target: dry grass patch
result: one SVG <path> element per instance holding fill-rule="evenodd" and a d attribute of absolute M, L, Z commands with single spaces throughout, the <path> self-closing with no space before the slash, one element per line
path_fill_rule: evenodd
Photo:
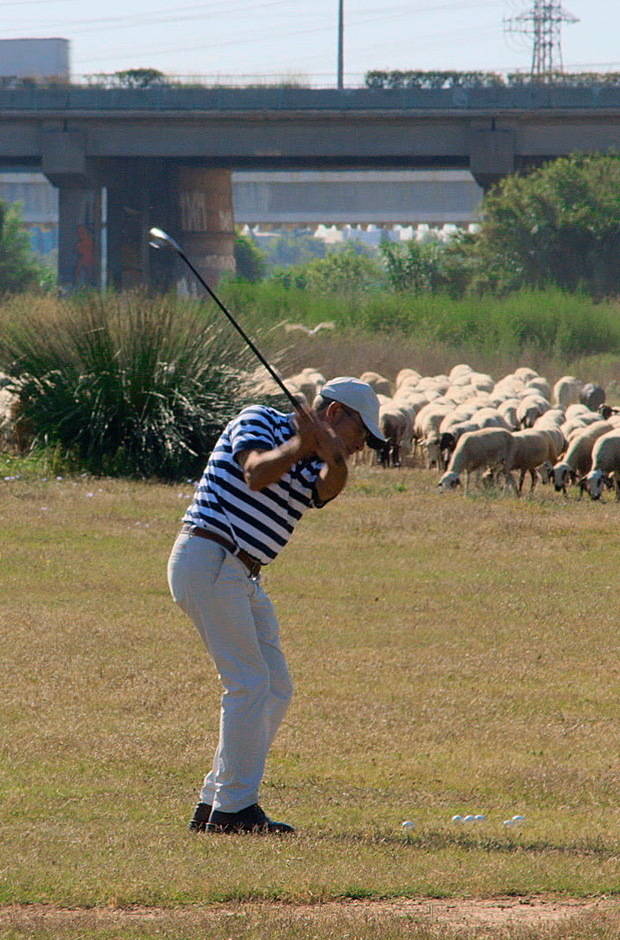
<path fill-rule="evenodd" d="M 59 940 L 119 938 L 175 938 L 220 938 L 230 940 L 286 940 L 300 938 L 375 940 L 473 940 L 492 937 L 501 940 L 615 940 L 620 923 L 619 911 L 609 900 L 571 901 L 554 898 L 534 898 L 456 899 L 441 901 L 431 898 L 388 902 L 332 902 L 311 905 L 241 904 L 170 911 L 159 909 L 101 909 L 85 911 L 37 906 L 29 908 L 11 907 L 0 910 L 0 936 L 6 940 L 43 940 L 50 937 Z"/>
<path fill-rule="evenodd" d="M 513 896 L 551 893 L 579 897 L 617 893 L 619 882 L 617 710 L 618 511 L 616 503 L 567 502 L 548 492 L 533 500 L 438 494 L 431 473 L 360 470 L 345 495 L 328 508 L 305 517 L 298 535 L 266 577 L 279 610 L 297 688 L 296 698 L 269 762 L 263 796 L 267 810 L 298 825 L 300 834 L 289 839 L 191 837 L 184 827 L 217 737 L 219 690 L 214 672 L 189 622 L 172 606 L 165 581 L 165 562 L 191 488 L 104 480 L 11 481 L 0 490 L 2 563 L 2 795 L 0 900 L 6 904 L 45 903 L 70 907 L 148 905 L 163 907 L 253 901 L 323 902 L 331 899 Z M 451 824 L 453 813 L 485 813 L 487 821 L 474 827 Z M 507 829 L 502 821 L 518 812 L 527 818 L 522 827 Z M 405 818 L 418 824 L 408 837 L 399 826 Z"/>

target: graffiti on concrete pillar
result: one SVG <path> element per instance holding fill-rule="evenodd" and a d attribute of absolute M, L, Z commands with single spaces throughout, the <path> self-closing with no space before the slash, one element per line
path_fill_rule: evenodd
<path fill-rule="evenodd" d="M 79 223 L 76 228 L 76 237 L 75 246 L 76 263 L 74 271 L 74 283 L 78 285 L 90 285 L 95 283 L 96 273 L 96 252 L 95 240 L 93 234 L 87 226 Z"/>
<path fill-rule="evenodd" d="M 234 227 L 233 220 L 233 215 L 231 211 L 225 210 L 220 210 L 218 214 L 219 214 L 220 231 L 233 231 Z"/>
<path fill-rule="evenodd" d="M 184 231 L 192 232 L 203 232 L 208 230 L 207 192 L 200 190 L 182 190 L 180 194 L 181 226 Z"/>
<path fill-rule="evenodd" d="M 181 227 L 184 232 L 233 231 L 234 226 L 232 210 L 216 210 L 209 202 L 209 193 L 204 190 L 183 190 L 179 193 L 181 216 Z"/>

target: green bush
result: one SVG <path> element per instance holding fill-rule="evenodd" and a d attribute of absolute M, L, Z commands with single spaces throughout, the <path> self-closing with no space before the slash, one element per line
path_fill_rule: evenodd
<path fill-rule="evenodd" d="M 620 294 L 620 269 L 618 265 L 620 250 L 620 157 L 616 155 L 590 154 L 560 158 L 525 176 L 511 175 L 502 180 L 485 198 L 482 209 L 483 223 L 475 246 L 483 258 L 493 258 L 507 269 L 519 272 L 522 283 L 537 288 L 551 283 L 567 290 L 585 290 L 596 296 Z"/>
<path fill-rule="evenodd" d="M 239 234 L 235 236 L 234 247 L 234 252 L 236 271 L 237 277 L 252 282 L 259 281 L 264 278 L 266 271 L 266 258 L 264 252 L 259 248 L 251 237 Z"/>
<path fill-rule="evenodd" d="M 86 295 L 58 304 L 52 312 L 49 303 L 18 315 L 14 309 L 6 323 L 0 350 L 0 367 L 11 376 L 22 395 L 24 417 L 35 433 L 35 443 L 60 450 L 75 466 L 93 473 L 174 479 L 196 475 L 201 470 L 219 432 L 242 405 L 240 370 L 248 365 L 249 354 L 227 324 L 206 307 L 170 298 L 151 300 L 138 294 L 122 295 Z"/>
<path fill-rule="evenodd" d="M 24 292 L 42 286 L 49 286 L 51 280 L 50 269 L 39 262 L 31 247 L 27 234 L 23 228 L 19 208 L 0 202 L 0 294 Z"/>
<path fill-rule="evenodd" d="M 385 286 L 386 282 L 385 273 L 381 262 L 371 257 L 361 254 L 353 248 L 348 248 L 342 251 L 331 251 L 324 257 L 290 269 L 277 275 L 277 279 L 286 286 L 293 286 L 319 293 L 351 294 L 375 290 Z"/>

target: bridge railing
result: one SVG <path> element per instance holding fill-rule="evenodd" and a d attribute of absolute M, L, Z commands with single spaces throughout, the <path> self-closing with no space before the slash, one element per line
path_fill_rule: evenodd
<path fill-rule="evenodd" d="M 44 84 L 28 79 L 0 79 L 0 111 L 154 111 L 250 111 L 258 109 L 277 110 L 389 110 L 492 112 L 539 109 L 544 110 L 620 110 L 620 84 L 609 83 L 587 86 L 533 84 L 427 88 L 413 87 L 368 87 L 362 84 L 341 89 L 297 83 L 289 76 L 278 83 L 275 76 L 264 76 L 264 84 L 241 83 L 242 76 L 237 76 L 238 85 L 219 83 L 223 76 L 212 77 L 213 85 L 202 80 L 209 77 L 185 76 L 188 81 L 173 82 L 173 75 L 144 85 L 112 82 L 110 75 L 96 82 L 93 76 L 81 82 L 48 82 Z"/>

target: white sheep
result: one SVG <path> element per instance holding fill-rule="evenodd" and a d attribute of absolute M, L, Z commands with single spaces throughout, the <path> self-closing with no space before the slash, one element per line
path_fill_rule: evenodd
<path fill-rule="evenodd" d="M 513 374 L 509 374 L 496 383 L 491 393 L 491 397 L 503 400 L 507 398 L 521 398 L 525 387 L 525 383 Z"/>
<path fill-rule="evenodd" d="M 494 381 L 489 374 L 475 372 L 469 373 L 469 384 L 479 391 L 491 392 L 494 387 Z"/>
<path fill-rule="evenodd" d="M 403 407 L 398 406 L 393 400 L 380 405 L 379 414 L 379 427 L 387 442 L 379 450 L 379 458 L 383 467 L 393 466 L 397 467 L 401 465 L 401 449 L 406 448 L 412 439 L 413 423 L 411 414 Z"/>
<path fill-rule="evenodd" d="M 360 380 L 370 385 L 377 393 L 381 393 L 387 396 L 391 396 L 392 393 L 390 383 L 388 379 L 376 372 L 372 371 L 366 371 L 360 376 Z"/>
<path fill-rule="evenodd" d="M 536 392 L 548 401 L 551 401 L 551 388 L 547 380 L 544 377 L 538 376 L 526 382 L 526 390 Z"/>
<path fill-rule="evenodd" d="M 521 366 L 517 368 L 513 375 L 525 383 L 530 381 L 539 377 L 539 374 L 535 370 L 530 367 Z"/>
<path fill-rule="evenodd" d="M 464 375 L 467 376 L 473 372 L 473 370 L 469 365 L 465 364 L 458 364 L 453 366 L 448 375 L 449 383 L 455 384 L 454 380 L 459 377 Z"/>
<path fill-rule="evenodd" d="M 541 429 L 560 428 L 565 420 L 564 412 L 558 408 L 551 408 L 537 418 L 533 425 L 533 429 Z"/>
<path fill-rule="evenodd" d="M 521 494 L 526 473 L 530 472 L 531 484 L 530 493 L 534 490 L 536 482 L 536 470 L 546 463 L 553 465 L 557 459 L 558 454 L 557 445 L 560 441 L 556 437 L 553 431 L 539 430 L 529 428 L 513 433 L 511 450 L 506 463 L 506 470 L 509 475 L 512 470 L 520 470 L 520 476 L 517 491 L 519 495 Z"/>
<path fill-rule="evenodd" d="M 498 427 L 510 431 L 513 430 L 505 417 L 496 409 L 488 407 L 483 407 L 475 410 L 471 416 L 471 421 L 479 428 Z"/>
<path fill-rule="evenodd" d="M 512 430 L 516 430 L 519 428 L 519 424 L 517 416 L 517 410 L 519 403 L 519 398 L 508 398 L 497 405 L 497 409 L 506 421 Z"/>
<path fill-rule="evenodd" d="M 584 482 L 585 488 L 593 500 L 600 499 L 604 485 L 614 485 L 616 500 L 620 500 L 620 429 L 616 428 L 598 438 L 594 445 L 592 452 L 592 469 L 587 475 Z"/>
<path fill-rule="evenodd" d="M 414 426 L 414 441 L 421 446 L 424 453 L 426 469 L 440 464 L 439 427 L 443 419 L 452 409 L 448 403 L 444 402 L 440 403 L 433 401 L 421 409 L 415 417 Z"/>
<path fill-rule="evenodd" d="M 561 461 L 555 464 L 550 474 L 551 479 L 557 492 L 563 492 L 565 496 L 568 482 L 575 482 L 590 471 L 592 464 L 592 452 L 595 442 L 604 434 L 613 429 L 613 425 L 606 421 L 600 421 L 587 427 L 579 434 L 574 436 L 569 442 L 568 447 Z"/>
<path fill-rule="evenodd" d="M 326 381 L 322 373 L 316 369 L 308 367 L 296 374 L 288 377 L 285 381 L 287 387 L 294 388 L 302 394 L 307 402 L 312 402 L 319 393 Z"/>
<path fill-rule="evenodd" d="M 422 377 L 415 369 L 409 368 L 403 368 L 397 374 L 395 382 L 395 389 L 397 390 L 404 384 L 417 384 Z"/>
<path fill-rule="evenodd" d="M 517 419 L 521 428 L 531 428 L 537 419 L 549 409 L 551 404 L 539 394 L 531 394 L 521 399 L 516 409 Z"/>
<path fill-rule="evenodd" d="M 506 462 L 511 451 L 512 443 L 512 433 L 502 428 L 485 428 L 465 433 L 459 440 L 447 470 L 440 479 L 438 485 L 443 492 L 459 485 L 461 474 L 466 473 L 465 488 L 466 493 L 468 488 L 471 471 L 480 471 L 487 468 L 493 471 L 499 470 L 506 473 Z"/>
<path fill-rule="evenodd" d="M 552 400 L 555 405 L 565 410 L 567 409 L 568 405 L 579 402 L 582 388 L 582 382 L 573 376 L 567 375 L 560 378 L 555 384 L 553 388 L 553 396 Z"/>

